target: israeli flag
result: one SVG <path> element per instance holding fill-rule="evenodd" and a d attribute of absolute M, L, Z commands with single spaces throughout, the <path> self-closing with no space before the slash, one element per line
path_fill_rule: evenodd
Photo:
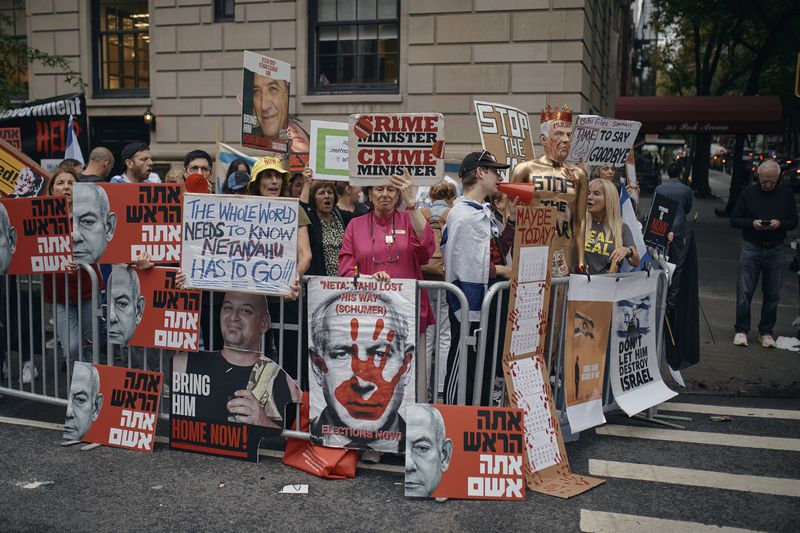
<path fill-rule="evenodd" d="M 85 163 L 77 137 L 74 126 L 73 119 L 73 115 L 70 115 L 68 123 L 69 129 L 66 144 L 65 159 L 74 159 L 80 162 L 81 166 L 85 166 Z"/>
<path fill-rule="evenodd" d="M 641 259 L 638 267 L 632 267 L 625 261 L 622 262 L 621 271 L 626 272 L 644 270 L 652 261 L 649 251 L 644 241 L 641 225 L 636 217 L 632 202 L 628 194 L 624 184 L 620 189 L 620 204 L 622 217 L 623 221 L 627 224 L 631 231 L 638 254 Z"/>

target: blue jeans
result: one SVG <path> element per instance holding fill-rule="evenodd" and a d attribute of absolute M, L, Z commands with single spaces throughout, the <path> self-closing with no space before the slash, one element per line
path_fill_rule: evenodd
<path fill-rule="evenodd" d="M 83 340 L 92 340 L 92 300 L 87 298 L 77 302 L 72 301 L 67 305 L 59 303 L 54 304 L 56 318 L 55 323 L 58 341 L 62 348 L 62 356 L 69 361 L 82 360 L 80 346 Z M 79 305 L 81 307 L 80 314 L 80 330 L 79 332 L 78 309 Z M 65 346 L 69 337 L 69 347 Z"/>
<path fill-rule="evenodd" d="M 777 318 L 777 310 L 782 284 L 783 271 L 785 267 L 785 252 L 782 244 L 769 248 L 755 245 L 747 241 L 743 241 L 740 257 L 740 267 L 737 287 L 735 331 L 746 333 L 750 330 L 751 314 L 750 310 L 752 298 L 757 286 L 759 275 L 763 274 L 762 282 L 763 300 L 758 330 L 761 335 L 771 335 Z"/>

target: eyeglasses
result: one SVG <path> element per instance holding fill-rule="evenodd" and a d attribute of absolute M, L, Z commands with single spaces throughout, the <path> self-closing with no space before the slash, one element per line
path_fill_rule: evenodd
<path fill-rule="evenodd" d="M 211 168 L 207 166 L 191 166 L 187 168 L 187 169 L 190 174 L 193 173 L 199 173 L 206 174 L 206 175 L 211 173 Z"/>

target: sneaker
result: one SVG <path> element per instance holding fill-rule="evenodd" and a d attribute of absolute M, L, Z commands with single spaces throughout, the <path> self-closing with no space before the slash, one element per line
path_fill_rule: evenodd
<path fill-rule="evenodd" d="M 45 346 L 47 350 L 51 350 L 55 349 L 55 342 L 56 342 L 54 338 L 52 338 L 46 342 Z"/>
<path fill-rule="evenodd" d="M 376 464 L 380 462 L 382 453 L 372 450 L 364 450 L 362 454 L 361 460 L 365 462 Z"/>
<path fill-rule="evenodd" d="M 767 348 L 776 348 L 776 343 L 772 335 L 763 335 L 759 337 L 759 341 L 762 347 Z"/>
<path fill-rule="evenodd" d="M 741 333 L 736 333 L 733 340 L 733 344 L 736 346 L 741 346 L 745 347 L 748 346 L 747 334 L 745 333 L 739 332 Z"/>
<path fill-rule="evenodd" d="M 38 370 L 30 361 L 24 363 L 22 374 L 22 384 L 28 384 L 38 378 Z"/>
<path fill-rule="evenodd" d="M 496 377 L 493 388 L 492 399 L 493 405 L 498 406 L 502 405 L 504 394 L 504 378 L 500 377 Z"/>

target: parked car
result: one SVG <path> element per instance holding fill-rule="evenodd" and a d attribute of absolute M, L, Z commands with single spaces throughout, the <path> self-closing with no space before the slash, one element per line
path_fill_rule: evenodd
<path fill-rule="evenodd" d="M 800 192 L 800 160 L 795 159 L 793 160 L 789 160 L 782 166 L 782 170 L 780 175 L 782 184 L 796 192 Z"/>

